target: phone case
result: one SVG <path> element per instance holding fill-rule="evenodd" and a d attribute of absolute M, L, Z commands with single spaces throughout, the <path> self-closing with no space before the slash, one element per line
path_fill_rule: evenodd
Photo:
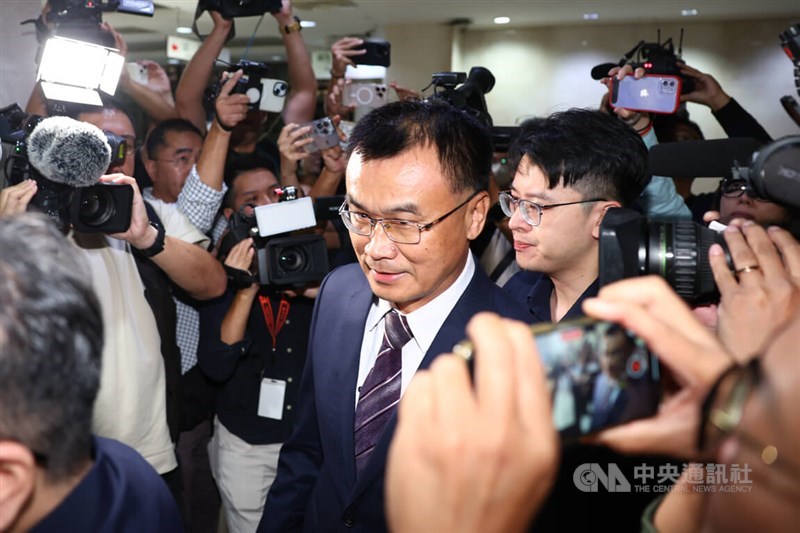
<path fill-rule="evenodd" d="M 288 85 L 284 80 L 261 78 L 262 92 L 259 108 L 264 111 L 275 113 L 282 112 L 288 90 Z"/>
<path fill-rule="evenodd" d="M 307 144 L 303 147 L 306 152 L 312 153 L 338 145 L 339 141 L 338 133 L 330 118 L 326 117 L 301 125 L 301 127 L 308 125 L 312 127 L 311 131 L 304 137 L 311 136 L 315 142 Z"/>
<path fill-rule="evenodd" d="M 366 54 L 352 56 L 352 60 L 357 64 L 390 67 L 390 53 L 391 47 L 389 42 L 381 40 L 365 40 L 361 48 L 366 50 Z"/>
<path fill-rule="evenodd" d="M 128 74 L 132 81 L 141 84 L 147 84 L 149 80 L 147 69 L 147 67 L 134 62 L 126 63 L 126 67 Z"/>
<path fill-rule="evenodd" d="M 680 104 L 681 80 L 678 76 L 651 74 L 637 80 L 631 76 L 626 77 L 621 80 L 613 79 L 610 103 L 612 107 L 619 107 L 635 111 L 640 111 L 664 114 L 671 114 L 676 112 Z"/>
<path fill-rule="evenodd" d="M 343 97 L 343 103 L 347 106 L 354 105 L 358 107 L 376 108 L 386 104 L 388 100 L 387 89 L 386 85 L 373 83 L 352 83 L 346 87 Z"/>

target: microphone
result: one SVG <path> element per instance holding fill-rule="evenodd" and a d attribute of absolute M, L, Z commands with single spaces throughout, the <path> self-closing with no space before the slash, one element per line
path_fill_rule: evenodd
<path fill-rule="evenodd" d="M 591 77 L 596 80 L 600 80 L 608 76 L 608 72 L 613 68 L 620 66 L 616 63 L 603 63 L 598 65 L 597 65 L 591 69 Z"/>
<path fill-rule="evenodd" d="M 43 176 L 53 182 L 76 188 L 87 187 L 96 184 L 99 178 L 107 172 L 111 159 L 111 149 L 105 135 L 100 129 L 93 125 L 62 116 L 45 118 L 34 128 L 27 141 L 28 158 L 32 166 Z"/>
<path fill-rule="evenodd" d="M 762 143 L 752 138 L 731 138 L 727 139 L 676 142 L 654 145 L 649 152 L 649 170 L 652 175 L 674 177 L 729 177 L 735 160 L 740 166 L 749 166 L 752 159 L 752 154 L 760 148 Z"/>

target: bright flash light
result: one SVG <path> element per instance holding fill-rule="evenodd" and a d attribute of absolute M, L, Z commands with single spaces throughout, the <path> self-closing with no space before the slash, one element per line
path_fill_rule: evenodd
<path fill-rule="evenodd" d="M 124 63 L 124 58 L 113 49 L 90 43 L 62 37 L 53 37 L 46 42 L 39 65 L 36 81 L 41 81 L 46 98 L 51 99 L 81 102 L 99 101 L 99 91 L 114 95 Z M 59 90 L 59 86 L 66 87 Z M 89 93 L 96 93 L 92 97 Z"/>

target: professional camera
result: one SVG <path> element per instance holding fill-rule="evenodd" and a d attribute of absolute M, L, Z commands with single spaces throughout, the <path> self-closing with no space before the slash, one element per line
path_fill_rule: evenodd
<path fill-rule="evenodd" d="M 685 94 L 694 91 L 694 79 L 681 74 L 678 62 L 681 61 L 683 34 L 682 28 L 677 54 L 671 37 L 662 43 L 659 29 L 658 36 L 658 42 L 649 43 L 642 40 L 628 52 L 624 56 L 618 63 L 605 63 L 595 66 L 591 72 L 592 78 L 598 80 L 607 76 L 609 70 L 617 66 L 622 66 L 629 64 L 635 69 L 641 67 L 649 74 L 673 75 L 681 77 L 682 85 L 681 91 Z"/>
<path fill-rule="evenodd" d="M 96 180 L 112 165 L 121 164 L 125 157 L 127 147 L 124 138 L 101 131 L 94 126 L 64 117 L 43 118 L 26 114 L 15 104 L 0 110 L 0 140 L 14 145 L 14 154 L 5 161 L 4 171 L 9 183 L 13 185 L 27 179 L 36 180 L 38 189 L 30 204 L 52 217 L 60 229 L 65 232 L 71 227 L 78 231 L 88 233 L 118 233 L 129 229 L 132 212 L 133 190 L 129 185 L 104 184 Z"/>
<path fill-rule="evenodd" d="M 665 278 L 676 292 L 689 302 L 696 304 L 712 302 L 719 298 L 708 259 L 708 249 L 716 242 L 725 250 L 728 263 L 732 264 L 725 242 L 721 234 L 691 221 L 669 222 L 650 221 L 637 212 L 627 209 L 609 209 L 601 225 L 599 244 L 599 282 L 601 286 L 626 278 L 640 275 L 657 274 Z M 796 135 L 782 138 L 767 145 L 752 155 L 749 166 L 742 166 L 734 161 L 731 175 L 733 180 L 740 180 L 750 196 L 762 198 L 796 209 L 800 209 L 800 136 Z M 684 157 L 692 160 L 692 153 L 704 151 L 691 146 L 711 146 L 704 153 L 724 160 L 725 148 L 719 141 L 698 141 L 690 143 L 669 143 L 676 146 L 663 145 L 673 158 L 681 158 L 680 151 L 684 151 Z M 723 141 L 736 149 L 741 148 L 741 138 Z M 680 168 L 680 175 L 706 175 L 706 171 L 690 172 Z M 698 166 L 708 165 L 698 157 Z"/>
<path fill-rule="evenodd" d="M 220 246 L 220 256 L 227 255 L 235 244 L 248 237 L 252 237 L 256 251 L 253 278 L 243 277 L 237 272 L 227 269 L 235 284 L 245 285 L 255 281 L 262 285 L 299 285 L 322 280 L 329 270 L 326 245 L 323 236 L 312 234 L 292 234 L 292 232 L 317 225 L 311 198 L 297 198 L 296 187 L 286 187 L 278 190 L 279 202 L 258 207 L 247 203 L 237 212 L 232 215 L 229 224 L 229 233 L 224 237 Z"/>
<path fill-rule="evenodd" d="M 468 113 L 491 130 L 494 152 L 507 152 L 510 144 L 519 132 L 519 127 L 505 126 L 495 127 L 486 103 L 485 95 L 491 91 L 495 84 L 495 79 L 492 73 L 484 67 L 477 66 L 472 68 L 468 74 L 461 72 L 439 72 L 433 74 L 431 84 L 422 91 L 427 90 L 429 86 L 434 86 L 434 94 L 428 97 L 426 101 L 443 101 Z"/>
<path fill-rule="evenodd" d="M 255 16 L 259 16 L 269 12 L 274 13 L 280 11 L 282 4 L 282 0 L 200 0 L 198 4 L 198 12 L 205 10 L 218 12 L 224 17 L 229 19 L 241 17 Z"/>
<path fill-rule="evenodd" d="M 795 86 L 799 97 L 800 95 L 800 24 L 794 24 L 779 35 L 782 48 L 794 65 L 794 74 Z M 780 101 L 785 110 L 797 125 L 800 126 L 800 106 L 795 98 L 790 95 L 786 95 L 781 97 Z"/>

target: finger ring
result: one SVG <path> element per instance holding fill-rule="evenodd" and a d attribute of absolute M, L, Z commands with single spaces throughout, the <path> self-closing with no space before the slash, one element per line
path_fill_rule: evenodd
<path fill-rule="evenodd" d="M 755 270 L 757 270 L 761 267 L 757 264 L 753 264 L 755 265 L 750 265 L 740 268 L 736 269 L 735 271 L 737 274 L 742 273 L 748 273 Z"/>

